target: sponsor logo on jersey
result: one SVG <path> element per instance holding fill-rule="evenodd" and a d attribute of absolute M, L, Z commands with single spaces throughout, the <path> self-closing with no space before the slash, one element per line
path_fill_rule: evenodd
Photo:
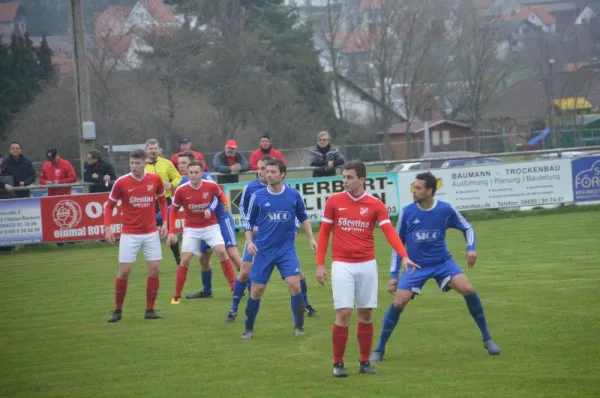
<path fill-rule="evenodd" d="M 288 221 L 292 219 L 292 215 L 290 212 L 286 211 L 275 211 L 267 213 L 267 220 L 271 222 L 284 222 Z"/>
<path fill-rule="evenodd" d="M 437 241 L 441 235 L 441 232 L 438 230 L 426 230 L 422 231 L 417 231 L 413 234 L 415 241 L 422 242 L 428 242 Z"/>

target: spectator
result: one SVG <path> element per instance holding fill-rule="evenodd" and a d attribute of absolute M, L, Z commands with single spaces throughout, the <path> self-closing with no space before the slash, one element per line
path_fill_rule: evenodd
<path fill-rule="evenodd" d="M 54 148 L 47 149 L 47 161 L 42 166 L 40 177 L 40 184 L 43 185 L 66 184 L 77 182 L 77 177 L 74 168 L 70 162 L 58 156 L 57 150 Z M 71 195 L 72 191 L 71 187 L 65 187 L 61 188 L 48 188 L 48 196 Z"/>
<path fill-rule="evenodd" d="M 214 155 L 213 162 L 213 169 L 218 173 L 229 175 L 221 175 L 217 176 L 217 180 L 218 184 L 235 183 L 239 182 L 239 173 L 249 170 L 248 162 L 242 154 L 237 152 L 237 142 L 234 140 L 227 140 L 224 151 L 219 152 Z"/>
<path fill-rule="evenodd" d="M 13 191 L 13 176 L 6 173 L 2 166 L 3 166 L 4 158 L 0 153 L 0 199 L 10 199 L 14 197 L 15 191 Z"/>
<path fill-rule="evenodd" d="M 87 162 L 84 169 L 84 182 L 93 183 L 89 188 L 90 193 L 110 192 L 112 187 L 117 178 L 113 166 L 102 159 L 100 151 L 96 150 L 91 150 L 87 156 Z"/>
<path fill-rule="evenodd" d="M 313 177 L 336 176 L 336 167 L 344 164 L 345 162 L 343 156 L 337 147 L 330 144 L 330 134 L 326 131 L 321 131 L 317 137 L 317 145 L 309 149 L 312 155 L 310 166 L 319 168 L 313 170 Z"/>
<path fill-rule="evenodd" d="M 257 164 L 260 159 L 265 156 L 268 155 L 274 158 L 280 159 L 282 161 L 287 165 L 287 161 L 281 152 L 277 150 L 272 147 L 272 142 L 271 138 L 268 134 L 264 134 L 260 137 L 259 148 L 250 154 L 250 170 L 257 170 Z"/>
<path fill-rule="evenodd" d="M 171 163 L 177 167 L 178 165 L 178 161 L 179 157 L 182 153 L 190 151 L 194 153 L 196 160 L 201 162 L 204 166 L 204 170 L 208 170 L 207 165 L 202 153 L 199 152 L 192 149 L 192 143 L 189 137 L 184 137 L 179 141 L 180 149 L 179 153 L 173 154 L 171 158 Z"/>
<path fill-rule="evenodd" d="M 1 169 L 4 176 L 12 176 L 14 187 L 22 187 L 34 184 L 36 180 L 36 172 L 30 159 L 22 154 L 22 147 L 20 143 L 16 141 L 12 141 L 10 148 L 10 155 L 3 162 Z M 14 193 L 17 198 L 26 198 L 30 196 L 30 190 L 15 190 Z"/>

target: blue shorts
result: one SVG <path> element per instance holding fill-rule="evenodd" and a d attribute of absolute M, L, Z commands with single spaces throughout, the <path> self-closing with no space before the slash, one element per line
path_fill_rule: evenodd
<path fill-rule="evenodd" d="M 293 249 L 286 252 L 274 254 L 262 253 L 259 251 L 253 260 L 250 278 L 253 283 L 267 284 L 276 265 L 283 279 L 293 276 L 301 275 L 298 258 L 295 249 Z"/>
<path fill-rule="evenodd" d="M 235 231 L 234 225 L 234 221 L 231 215 L 229 213 L 218 221 L 226 248 L 235 247 L 237 246 L 237 237 Z M 207 253 L 212 251 L 212 248 L 202 241 L 200 251 L 202 253 Z"/>
<path fill-rule="evenodd" d="M 445 292 L 450 290 L 449 282 L 454 276 L 465 273 L 464 272 L 459 265 L 452 260 L 450 260 L 441 265 L 425 267 L 415 270 L 413 274 L 411 274 L 412 269 L 408 269 L 401 274 L 398 281 L 397 290 L 406 290 L 411 291 L 417 294 L 420 294 L 425 283 L 431 278 L 435 279 L 440 289 Z"/>

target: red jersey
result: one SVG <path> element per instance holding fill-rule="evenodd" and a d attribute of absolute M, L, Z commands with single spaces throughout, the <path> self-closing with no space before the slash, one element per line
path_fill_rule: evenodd
<path fill-rule="evenodd" d="M 140 180 L 136 179 L 131 173 L 117 179 L 112 188 L 109 199 L 115 203 L 121 200 L 121 207 L 123 212 L 122 225 L 122 233 L 127 234 L 148 234 L 156 231 L 156 197 L 160 197 L 165 195 L 165 189 L 162 180 L 157 174 L 149 173 L 145 173 L 144 177 Z"/>
<path fill-rule="evenodd" d="M 178 209 L 184 207 L 184 226 L 190 228 L 205 228 L 217 224 L 217 219 L 214 211 L 209 218 L 205 218 L 205 211 L 209 208 L 211 203 L 215 197 L 219 198 L 222 194 L 221 188 L 214 182 L 207 180 L 202 180 L 200 185 L 197 189 L 192 187 L 190 182 L 181 185 L 176 189 L 172 206 Z"/>
<path fill-rule="evenodd" d="M 326 202 L 322 222 L 333 224 L 332 260 L 351 263 L 365 262 L 375 259 L 374 239 L 373 234 L 376 223 L 380 226 L 390 222 L 387 209 L 382 201 L 366 193 L 356 198 L 345 192 L 331 195 Z"/>

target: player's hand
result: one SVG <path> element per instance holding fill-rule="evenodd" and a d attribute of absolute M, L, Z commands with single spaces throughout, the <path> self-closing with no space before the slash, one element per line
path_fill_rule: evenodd
<path fill-rule="evenodd" d="M 115 243 L 115 238 L 111 227 L 107 227 L 109 228 L 105 228 L 105 239 L 108 243 L 113 244 Z"/>
<path fill-rule="evenodd" d="M 253 242 L 248 242 L 247 245 L 248 252 L 251 256 L 255 257 L 258 251 L 258 250 L 256 246 Z"/>
<path fill-rule="evenodd" d="M 224 205 L 223 203 L 223 208 L 225 212 L 229 212 L 230 208 L 229 207 L 229 203 L 225 203 Z"/>
<path fill-rule="evenodd" d="M 315 240 L 313 239 L 311 239 L 310 242 L 310 246 L 313 252 L 315 252 L 317 249 L 317 244 Z"/>
<path fill-rule="evenodd" d="M 317 265 L 316 272 L 316 278 L 318 283 L 322 286 L 324 286 L 324 284 L 327 279 L 327 272 L 325 269 L 324 265 Z"/>
<path fill-rule="evenodd" d="M 468 266 L 469 268 L 473 268 L 475 265 L 477 259 L 477 255 L 475 251 L 472 250 L 467 252 L 467 260 Z"/>
<path fill-rule="evenodd" d="M 169 235 L 167 223 L 163 223 L 160 229 L 160 237 L 164 239 L 165 238 Z"/>
<path fill-rule="evenodd" d="M 169 182 L 165 182 L 163 183 L 165 190 L 169 190 L 172 189 L 173 185 Z"/>
<path fill-rule="evenodd" d="M 402 263 L 404 267 L 405 270 L 409 270 L 407 269 L 412 268 L 411 273 L 412 275 L 416 270 L 418 268 L 422 268 L 411 260 L 409 259 L 411 258 L 406 257 L 402 259 Z"/>
<path fill-rule="evenodd" d="M 390 294 L 394 294 L 396 292 L 398 283 L 398 279 L 390 279 L 390 281 L 388 283 L 387 290 Z"/>
<path fill-rule="evenodd" d="M 169 233 L 167 239 L 167 244 L 172 245 L 176 243 L 177 242 L 177 238 L 176 234 L 172 233 Z"/>
<path fill-rule="evenodd" d="M 258 232 L 258 226 L 254 226 L 252 231 L 253 235 L 256 235 Z"/>
<path fill-rule="evenodd" d="M 210 219 L 211 215 L 211 213 L 209 209 L 206 209 L 204 212 L 204 218 L 206 219 Z"/>

